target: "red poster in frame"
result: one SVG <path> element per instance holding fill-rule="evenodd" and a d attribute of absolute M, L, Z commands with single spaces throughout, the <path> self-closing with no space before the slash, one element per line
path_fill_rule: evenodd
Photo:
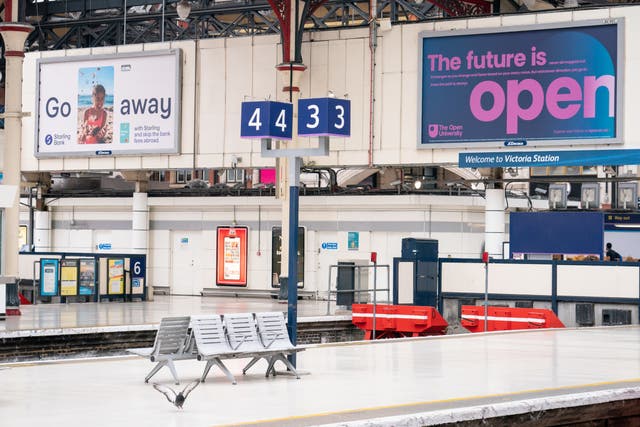
<path fill-rule="evenodd" d="M 235 227 L 221 226 L 217 227 L 216 258 L 216 285 L 247 286 L 247 251 L 248 227 Z"/>

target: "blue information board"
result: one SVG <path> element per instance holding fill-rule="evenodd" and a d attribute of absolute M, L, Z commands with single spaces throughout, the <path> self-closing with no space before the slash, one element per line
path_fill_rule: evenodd
<path fill-rule="evenodd" d="M 298 103 L 298 134 L 302 136 L 335 136 L 346 137 L 350 136 L 350 100 L 333 98 L 310 98 L 306 99 L 300 99 Z"/>
<path fill-rule="evenodd" d="M 253 102 L 243 102 L 241 108 L 241 138 L 270 138 L 284 140 L 292 140 L 293 105 L 289 103 L 270 101 L 257 101 Z"/>
<path fill-rule="evenodd" d="M 57 296 L 59 287 L 59 259 L 40 259 L 40 296 Z"/>

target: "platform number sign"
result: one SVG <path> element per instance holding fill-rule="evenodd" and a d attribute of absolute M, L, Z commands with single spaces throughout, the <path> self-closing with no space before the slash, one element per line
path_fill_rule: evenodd
<path fill-rule="evenodd" d="M 138 256 L 132 256 L 130 259 L 130 269 L 132 278 L 145 278 L 146 274 L 146 257 Z"/>
<path fill-rule="evenodd" d="M 346 137 L 350 136 L 350 126 L 351 122 L 350 105 L 350 100 L 333 98 L 309 98 L 307 99 L 300 99 L 298 105 L 298 134 L 302 136 L 337 136 Z"/>
<path fill-rule="evenodd" d="M 270 101 L 258 101 L 254 102 L 243 102 L 241 109 L 241 138 L 270 138 L 284 140 L 292 139 L 293 105 L 289 103 Z"/>

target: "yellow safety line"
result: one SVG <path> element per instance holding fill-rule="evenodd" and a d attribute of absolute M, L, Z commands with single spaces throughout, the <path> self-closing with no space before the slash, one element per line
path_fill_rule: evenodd
<path fill-rule="evenodd" d="M 261 420 L 242 423 L 234 423 L 214 426 L 221 427 L 251 425 L 266 423 L 271 423 L 330 416 L 360 412 L 364 412 L 393 409 L 415 406 L 439 404 L 457 402 L 469 400 L 477 400 L 489 398 L 504 397 L 563 390 L 568 390 L 580 388 L 598 387 L 608 385 L 620 384 L 636 382 L 640 382 L 640 378 L 636 378 L 627 380 L 609 381 L 551 388 L 536 389 L 507 393 L 462 397 L 430 401 L 426 401 L 382 406 L 360 408 L 311 414 Z"/>

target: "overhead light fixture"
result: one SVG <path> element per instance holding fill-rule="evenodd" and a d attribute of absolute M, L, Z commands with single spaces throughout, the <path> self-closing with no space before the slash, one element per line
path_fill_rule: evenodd
<path fill-rule="evenodd" d="M 388 184 L 391 186 L 397 186 L 402 184 L 402 180 L 395 180 L 391 182 Z"/>
<path fill-rule="evenodd" d="M 191 11 L 191 5 L 189 1 L 185 0 L 181 0 L 177 3 L 176 8 L 176 10 L 178 15 L 181 20 L 185 20 L 188 18 Z"/>
<path fill-rule="evenodd" d="M 622 182 L 617 184 L 617 208 L 625 210 L 636 210 L 637 206 L 637 182 Z"/>
<path fill-rule="evenodd" d="M 583 183 L 581 187 L 581 207 L 584 209 L 598 209 L 600 204 L 600 199 L 599 195 L 600 185 L 597 183 Z"/>
<path fill-rule="evenodd" d="M 543 188 L 539 187 L 536 187 L 534 191 L 537 194 L 541 195 L 545 195 L 547 194 L 547 190 Z"/>
<path fill-rule="evenodd" d="M 423 179 L 419 178 L 418 178 L 414 181 L 413 185 L 416 190 L 420 190 L 423 186 Z"/>
<path fill-rule="evenodd" d="M 550 184 L 549 186 L 548 195 L 549 207 L 554 210 L 559 209 L 565 209 L 567 206 L 567 199 L 568 193 L 566 184 Z"/>
<path fill-rule="evenodd" d="M 392 28 L 391 18 L 379 18 L 378 21 L 379 30 L 382 32 L 387 32 L 391 30 Z"/>

